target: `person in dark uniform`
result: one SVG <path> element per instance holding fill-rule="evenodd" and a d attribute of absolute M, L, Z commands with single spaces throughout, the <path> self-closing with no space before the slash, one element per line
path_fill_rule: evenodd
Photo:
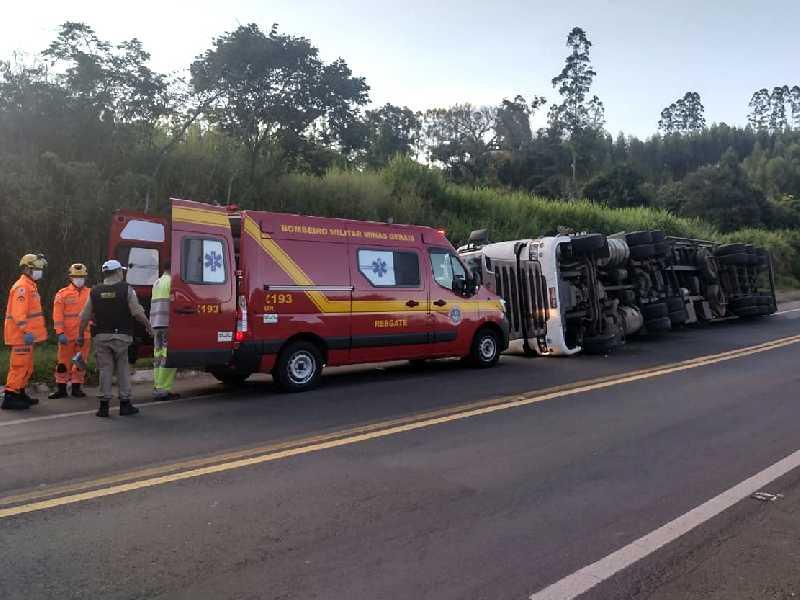
<path fill-rule="evenodd" d="M 109 403 L 112 397 L 112 381 L 115 373 L 117 377 L 120 405 L 119 415 L 123 416 L 136 414 L 140 411 L 131 403 L 131 391 L 130 368 L 128 362 L 128 350 L 133 341 L 134 320 L 139 321 L 152 338 L 153 331 L 134 290 L 124 279 L 124 269 L 118 260 L 108 260 L 102 266 L 103 284 L 94 287 L 82 311 L 77 344 L 81 346 L 85 341 L 85 330 L 89 323 L 93 321 L 92 334 L 97 366 L 100 376 L 100 405 L 96 415 L 102 417 L 109 417 Z"/>

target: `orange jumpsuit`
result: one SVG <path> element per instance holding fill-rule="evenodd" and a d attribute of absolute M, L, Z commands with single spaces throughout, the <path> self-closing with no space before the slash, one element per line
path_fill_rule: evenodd
<path fill-rule="evenodd" d="M 26 332 L 33 335 L 34 343 L 46 341 L 47 335 L 44 316 L 42 312 L 41 301 L 35 281 L 24 273 L 12 287 L 9 296 L 4 327 L 4 341 L 6 345 L 11 347 L 10 366 L 5 389 L 11 392 L 20 392 L 24 390 L 33 372 L 34 356 L 34 346 L 26 344 L 24 338 Z"/>
<path fill-rule="evenodd" d="M 84 362 L 88 362 L 90 344 L 88 338 L 81 349 L 77 347 L 76 342 L 79 332 L 80 314 L 90 294 L 90 289 L 86 287 L 79 288 L 71 283 L 55 294 L 53 313 L 54 328 L 57 336 L 63 334 L 68 338 L 68 344 L 58 344 L 58 355 L 55 373 L 55 381 L 59 384 L 83 384 L 85 380 L 85 371 L 80 369 L 71 361 L 77 352 L 81 352 Z"/>

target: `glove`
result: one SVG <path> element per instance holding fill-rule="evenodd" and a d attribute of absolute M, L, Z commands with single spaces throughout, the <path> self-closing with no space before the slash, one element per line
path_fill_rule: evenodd
<path fill-rule="evenodd" d="M 64 333 L 60 333 L 62 334 L 58 334 L 58 343 L 61 345 L 66 345 L 70 342 L 69 341 L 67 337 Z"/>
<path fill-rule="evenodd" d="M 84 338 L 81 336 L 76 339 L 76 346 L 80 348 L 83 347 L 83 346 L 85 342 Z"/>
<path fill-rule="evenodd" d="M 26 333 L 25 333 L 23 337 L 23 341 L 25 345 L 33 345 L 35 340 L 34 341 L 34 336 L 32 333 L 28 332 Z"/>

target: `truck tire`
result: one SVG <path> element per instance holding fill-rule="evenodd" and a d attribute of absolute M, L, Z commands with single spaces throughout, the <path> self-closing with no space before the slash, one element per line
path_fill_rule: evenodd
<path fill-rule="evenodd" d="M 669 312 L 667 304 L 664 302 L 648 303 L 641 306 L 641 311 L 646 322 L 656 319 L 660 319 L 668 317 Z"/>
<path fill-rule="evenodd" d="M 674 296 L 665 298 L 665 302 L 670 313 L 675 312 L 681 310 L 685 310 L 685 304 L 683 298 Z"/>
<path fill-rule="evenodd" d="M 668 253 L 669 247 L 666 242 L 657 242 L 653 244 L 654 248 L 654 256 L 659 257 L 665 257 Z"/>
<path fill-rule="evenodd" d="M 596 336 L 586 337 L 582 340 L 581 346 L 584 353 L 592 355 L 604 355 L 609 353 L 617 344 L 615 335 L 610 334 Z"/>
<path fill-rule="evenodd" d="M 622 294 L 622 303 L 626 305 L 633 306 L 636 304 L 636 295 L 635 291 L 628 289 L 630 290 L 624 290 Z"/>
<path fill-rule="evenodd" d="M 628 271 L 625 269 L 616 268 L 614 269 L 610 269 L 607 273 L 608 280 L 613 284 L 622 284 L 627 280 L 628 276 Z"/>
<path fill-rule="evenodd" d="M 649 333 L 659 333 L 668 331 L 672 328 L 672 323 L 668 315 L 660 318 L 648 320 L 644 323 L 646 328 Z"/>
<path fill-rule="evenodd" d="M 770 315 L 772 311 L 770 307 L 756 305 L 756 306 L 743 307 L 733 310 L 734 314 L 739 317 L 744 318 L 750 318 Z"/>
<path fill-rule="evenodd" d="M 608 251 L 606 237 L 601 234 L 589 234 L 571 237 L 571 241 L 572 249 L 575 254 L 585 255 L 599 252 L 602 253 L 605 249 L 606 257 Z"/>
<path fill-rule="evenodd" d="M 717 281 L 719 276 L 716 260 L 712 254 L 707 249 L 702 248 L 698 250 L 696 258 L 696 265 L 703 279 L 707 283 L 713 283 Z"/>
<path fill-rule="evenodd" d="M 630 247 L 637 246 L 645 244 L 652 244 L 653 240 L 652 235 L 650 231 L 634 231 L 636 232 L 627 233 L 625 236 L 625 240 Z"/>
<path fill-rule="evenodd" d="M 762 305 L 760 297 L 756 296 L 743 296 L 745 297 L 734 298 L 730 303 L 731 309 L 735 312 L 739 309 L 744 308 L 748 308 L 756 306 Z"/>
<path fill-rule="evenodd" d="M 500 354 L 500 347 L 497 333 L 493 330 L 487 327 L 482 327 L 475 335 L 468 360 L 469 364 L 476 368 L 488 368 L 493 366 L 498 362 Z"/>
<path fill-rule="evenodd" d="M 665 242 L 666 238 L 665 232 L 661 230 L 653 230 L 649 233 L 651 233 L 651 238 L 653 243 L 658 243 Z"/>
<path fill-rule="evenodd" d="M 689 318 L 688 312 L 683 307 L 679 310 L 670 312 L 669 315 L 669 320 L 673 326 L 681 325 L 687 322 Z"/>
<path fill-rule="evenodd" d="M 319 382 L 323 366 L 323 359 L 322 354 L 316 344 L 303 340 L 289 343 L 280 353 L 273 371 L 273 376 L 277 384 L 283 391 L 293 393 L 306 391 L 314 388 Z"/>
<path fill-rule="evenodd" d="M 655 246 L 652 244 L 639 244 L 641 245 L 630 246 L 630 258 L 634 260 L 643 260 L 651 258 L 655 255 Z"/>
<path fill-rule="evenodd" d="M 731 243 L 722 245 L 715 249 L 714 254 L 719 257 L 734 254 L 747 253 L 746 245 L 741 243 Z"/>
<path fill-rule="evenodd" d="M 220 382 L 228 386 L 240 386 L 254 373 L 247 371 L 243 371 L 228 367 L 216 367 L 208 369 L 208 372 Z"/>

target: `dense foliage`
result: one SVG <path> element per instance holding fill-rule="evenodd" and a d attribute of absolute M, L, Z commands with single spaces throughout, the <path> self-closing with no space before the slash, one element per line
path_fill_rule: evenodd
<path fill-rule="evenodd" d="M 163 213 L 170 196 L 280 210 L 446 226 L 455 242 L 463 239 L 471 228 L 489 226 L 495 238 L 541 234 L 561 226 L 606 232 L 659 226 L 674 234 L 708 237 L 726 234 L 767 243 L 776 251 L 784 282 L 797 277 L 796 254 L 800 211 L 800 96 L 795 85 L 759 90 L 752 99 L 749 127 L 706 126 L 700 95 L 691 91 L 661 112 L 663 134 L 645 140 L 619 135 L 615 140 L 604 130 L 603 103 L 591 90 L 594 79 L 588 35 L 578 27 L 569 32 L 564 69 L 552 79 L 555 97 L 549 104 L 547 128 L 533 130 L 531 117 L 549 103 L 543 95 L 499 99 L 496 106 L 473 106 L 469 102 L 417 112 L 394 104 L 368 108 L 369 86 L 341 59 L 325 62 L 310 40 L 250 24 L 222 34 L 181 73 L 170 75 L 153 71 L 148 53 L 137 39 L 110 44 L 86 24 L 67 22 L 51 44 L 33 60 L 14 56 L 0 62 L 0 280 L 6 286 L 14 276 L 19 255 L 38 250 L 50 256 L 52 269 L 43 287 L 49 296 L 60 283 L 67 263 L 81 260 L 95 267 L 106 255 L 106 233 L 111 213 L 120 207 Z"/>

